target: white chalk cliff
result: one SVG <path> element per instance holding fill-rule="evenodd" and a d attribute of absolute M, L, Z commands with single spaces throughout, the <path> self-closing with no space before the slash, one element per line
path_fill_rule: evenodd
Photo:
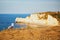
<path fill-rule="evenodd" d="M 32 15 L 25 17 L 27 18 L 17 18 L 16 17 L 15 22 L 20 23 L 31 24 L 40 25 L 44 25 L 53 26 L 57 26 L 59 24 L 57 19 L 48 14 L 49 15 L 43 14 L 30 14 Z M 47 17 L 47 18 L 46 19 L 46 17 Z"/>

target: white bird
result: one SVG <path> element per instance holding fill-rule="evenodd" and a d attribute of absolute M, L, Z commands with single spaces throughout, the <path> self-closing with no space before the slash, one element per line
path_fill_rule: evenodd
<path fill-rule="evenodd" d="M 14 23 L 11 23 L 11 26 L 14 26 Z"/>
<path fill-rule="evenodd" d="M 8 27 L 8 29 L 12 29 L 14 27 L 14 23 L 10 23 L 12 24 Z"/>

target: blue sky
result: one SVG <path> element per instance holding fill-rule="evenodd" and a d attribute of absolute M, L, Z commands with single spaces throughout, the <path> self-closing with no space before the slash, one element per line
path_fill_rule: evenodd
<path fill-rule="evenodd" d="M 31 13 L 38 12 L 51 11 L 60 11 L 60 0 L 0 0 L 0 13 Z"/>

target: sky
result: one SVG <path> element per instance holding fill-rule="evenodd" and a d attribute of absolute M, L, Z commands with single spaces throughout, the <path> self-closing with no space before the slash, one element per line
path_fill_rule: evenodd
<path fill-rule="evenodd" d="M 60 11 L 60 0 L 0 0 L 0 14 L 3 13 L 32 13 L 39 12 L 52 11 Z"/>

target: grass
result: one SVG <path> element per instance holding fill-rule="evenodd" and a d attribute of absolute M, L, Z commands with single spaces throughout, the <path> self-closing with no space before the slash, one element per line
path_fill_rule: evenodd
<path fill-rule="evenodd" d="M 7 30 L 9 29 L 1 31 L 0 34 L 0 40 L 60 40 L 60 26 L 55 26 L 57 27 L 52 27 L 40 28 L 27 28 L 15 29 L 11 29 Z"/>

